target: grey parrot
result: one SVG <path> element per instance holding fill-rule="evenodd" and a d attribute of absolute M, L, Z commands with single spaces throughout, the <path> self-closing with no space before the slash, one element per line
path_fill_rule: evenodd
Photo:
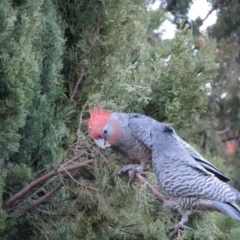
<path fill-rule="evenodd" d="M 94 108 L 90 110 L 90 119 L 88 119 L 86 123 L 88 127 L 88 133 L 91 139 L 93 139 L 97 146 L 103 149 L 110 147 L 120 152 L 130 160 L 131 164 L 126 165 L 117 172 L 120 174 L 129 170 L 134 170 L 129 180 L 131 182 L 136 172 L 142 172 L 151 160 L 151 150 L 145 143 L 147 137 L 149 136 L 152 126 L 159 123 L 159 122 L 147 116 L 136 113 L 119 113 L 115 112 L 111 113 L 103 108 Z M 206 172 L 213 173 L 216 177 L 225 182 L 229 180 L 223 173 L 209 162 L 199 153 L 192 147 L 178 136 L 174 130 L 173 134 L 181 146 L 193 157 L 194 161 L 200 165 Z M 134 121 L 137 119 L 138 124 L 134 127 Z"/>
<path fill-rule="evenodd" d="M 138 118 L 134 118 L 130 123 L 130 128 L 132 129 L 132 133 L 148 146 L 152 151 L 152 167 L 159 184 L 167 195 L 167 199 L 164 203 L 165 206 L 169 206 L 179 211 L 182 216 L 181 221 L 174 226 L 172 234 L 173 235 L 180 229 L 189 228 L 185 224 L 187 223 L 189 214 L 191 214 L 193 210 L 206 211 L 218 211 L 229 216 L 238 221 L 240 221 L 240 210 L 235 201 L 240 201 L 240 192 L 218 178 L 200 162 L 196 161 L 181 143 L 174 130 L 170 125 L 162 123 L 157 123 L 153 124 L 147 135 L 143 135 L 138 129 L 142 127 L 142 123 Z"/>

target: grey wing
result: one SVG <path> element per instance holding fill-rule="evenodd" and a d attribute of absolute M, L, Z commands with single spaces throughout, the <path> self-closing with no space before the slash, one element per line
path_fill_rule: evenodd
<path fill-rule="evenodd" d="M 152 129 L 154 125 L 161 124 L 161 123 L 152 118 L 142 114 L 136 113 L 130 113 L 129 116 L 129 126 L 131 130 L 133 135 L 139 139 L 139 140 L 144 142 L 147 143 L 151 141 L 150 135 L 151 129 Z M 197 163 L 197 165 L 199 164 L 210 173 L 214 174 L 217 178 L 224 182 L 230 181 L 229 180 L 222 172 L 209 162 L 199 153 L 189 144 L 179 137 L 175 131 L 174 132 L 174 136 L 178 141 L 192 157 Z"/>
<path fill-rule="evenodd" d="M 235 201 L 237 196 L 235 192 L 230 186 L 223 182 L 218 179 L 212 175 L 207 175 L 202 171 L 198 168 L 193 167 L 192 165 L 186 164 L 186 162 L 191 162 L 190 156 L 183 153 L 179 156 L 177 158 L 171 159 L 168 156 L 164 165 L 164 169 L 160 171 L 157 170 L 158 165 L 161 160 L 159 159 L 153 159 L 153 166 L 156 176 L 164 190 L 171 196 L 192 197 L 196 197 L 205 198 L 210 200 L 227 201 Z"/>
<path fill-rule="evenodd" d="M 194 159 L 198 162 L 208 171 L 212 173 L 219 179 L 224 182 L 226 182 L 230 180 L 230 179 L 225 176 L 224 173 L 223 173 L 208 161 L 197 151 L 189 144 L 182 139 L 176 134 L 175 138 L 176 138 L 187 151 Z"/>
<path fill-rule="evenodd" d="M 139 114 L 131 114 L 129 118 L 129 127 L 133 135 L 146 145 L 149 146 L 151 145 L 152 141 L 150 133 L 154 127 L 162 127 L 167 125 L 169 125 L 165 123 L 161 123 L 153 119 L 143 115 Z M 207 175 L 212 175 L 212 173 L 208 172 L 202 165 L 197 162 L 191 157 L 189 155 L 189 158 L 182 159 L 186 164 L 191 165 L 193 168 L 197 168 L 203 172 Z M 178 142 L 179 150 L 184 152 L 187 156 L 189 154 L 188 153 L 180 143 L 176 140 Z"/>
<path fill-rule="evenodd" d="M 133 135 L 146 145 L 149 146 L 149 145 L 151 141 L 151 137 L 150 135 L 151 131 L 155 124 L 159 123 L 159 122 L 149 117 L 142 114 L 136 113 L 130 113 L 129 116 L 129 121 L 128 125 Z"/>

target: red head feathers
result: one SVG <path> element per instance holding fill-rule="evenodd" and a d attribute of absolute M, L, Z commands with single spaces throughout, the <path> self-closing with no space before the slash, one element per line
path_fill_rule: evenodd
<path fill-rule="evenodd" d="M 110 116 L 110 112 L 109 112 L 103 108 L 99 108 L 95 107 L 89 111 L 90 113 L 90 119 L 88 119 L 86 123 L 88 127 L 88 133 L 91 139 L 98 137 L 98 136 L 102 129 L 106 124 Z"/>

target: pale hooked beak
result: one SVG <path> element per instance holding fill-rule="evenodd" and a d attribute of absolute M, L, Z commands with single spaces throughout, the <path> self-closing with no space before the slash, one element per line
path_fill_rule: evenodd
<path fill-rule="evenodd" d="M 97 138 L 99 139 L 94 139 L 95 144 L 100 148 L 103 149 L 105 149 L 112 146 L 106 141 L 106 140 L 102 138 Z"/>

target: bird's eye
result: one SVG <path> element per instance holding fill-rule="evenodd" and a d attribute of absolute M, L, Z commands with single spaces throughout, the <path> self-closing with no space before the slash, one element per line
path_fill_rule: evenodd
<path fill-rule="evenodd" d="M 104 130 L 104 134 L 107 134 L 107 130 Z"/>

